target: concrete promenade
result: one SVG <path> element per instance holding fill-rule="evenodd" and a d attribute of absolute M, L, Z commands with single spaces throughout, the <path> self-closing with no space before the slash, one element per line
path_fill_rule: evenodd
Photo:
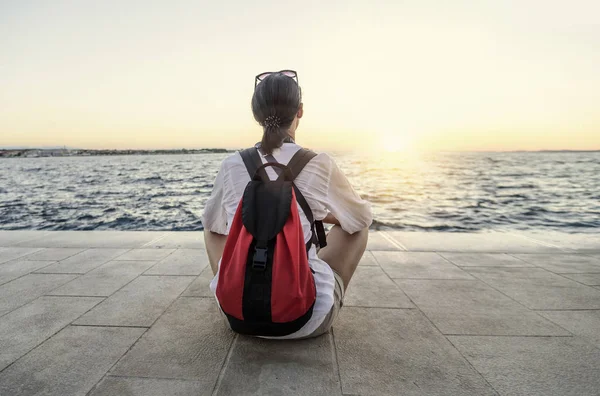
<path fill-rule="evenodd" d="M 225 327 L 207 287 L 211 276 L 200 232 L 76 232 L 0 231 L 0 395 L 138 395 L 149 396 L 180 395 L 543 395 L 600 395 L 600 235 L 574 235 L 554 233 L 493 233 L 471 234 L 388 232 L 371 232 L 368 249 L 348 290 L 345 303 L 332 332 L 317 339 L 292 342 L 267 341 L 235 335 Z"/>

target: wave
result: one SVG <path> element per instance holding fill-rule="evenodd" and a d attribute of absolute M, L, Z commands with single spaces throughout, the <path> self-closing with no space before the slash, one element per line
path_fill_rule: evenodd
<path fill-rule="evenodd" d="M 494 188 L 498 189 L 533 189 L 537 188 L 537 186 L 533 184 L 524 184 L 520 185 L 499 185 Z"/>
<path fill-rule="evenodd" d="M 569 232 L 597 232 L 600 227 L 600 176 L 600 159 L 597 154 L 579 153 L 559 158 L 565 164 L 557 164 L 554 154 L 466 154 L 425 155 L 420 163 L 371 161 L 351 155 L 337 156 L 336 160 L 362 197 L 370 201 L 376 218 L 371 229 L 465 232 L 498 229 L 516 229 L 559 230 Z M 213 187 L 213 181 L 219 167 L 218 160 L 199 155 L 176 157 L 144 157 L 143 163 L 138 156 L 111 158 L 62 158 L 61 167 L 48 167 L 44 159 L 24 158 L 18 162 L 0 161 L 0 229 L 125 230 L 202 230 L 200 215 Z"/>

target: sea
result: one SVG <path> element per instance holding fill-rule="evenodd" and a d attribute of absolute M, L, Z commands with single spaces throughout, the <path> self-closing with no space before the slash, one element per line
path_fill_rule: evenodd
<path fill-rule="evenodd" d="M 423 231 L 469 232 L 496 230 L 550 230 L 574 233 L 592 233 L 600 231 L 600 152 L 497 152 L 426 153 L 387 152 L 370 154 L 331 153 L 358 193 L 372 204 L 374 219 L 372 228 Z M 207 153 L 203 154 L 20 158 L 0 159 L 0 230 L 203 230 L 201 215 L 221 162 L 228 154 Z"/>

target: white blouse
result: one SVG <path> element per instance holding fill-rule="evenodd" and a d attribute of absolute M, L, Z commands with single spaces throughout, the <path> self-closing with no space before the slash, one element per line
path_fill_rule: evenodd
<path fill-rule="evenodd" d="M 315 220 L 323 220 L 329 211 L 339 220 L 342 229 L 350 233 L 354 233 L 370 226 L 372 222 L 371 206 L 356 193 L 345 176 L 331 157 L 325 153 L 321 153 L 311 160 L 297 177 L 294 182 L 303 194 L 311 209 Z M 202 222 L 205 230 L 227 236 L 236 210 L 250 177 L 239 153 L 235 153 L 223 161 L 215 181 L 211 195 L 205 206 Z M 320 326 L 333 305 L 335 281 L 331 267 L 318 258 L 314 244 L 309 252 L 309 264 L 314 271 L 317 296 L 311 319 L 297 332 L 280 338 L 299 338 L 309 335 Z M 276 149 L 272 154 L 279 163 L 286 164 L 301 147 L 293 143 L 284 143 L 280 149 Z M 298 208 L 306 243 L 311 237 L 310 224 L 299 205 Z M 217 273 L 210 285 L 212 292 L 216 294 L 216 288 L 219 274 Z M 269 166 L 266 173 L 273 181 L 277 176 L 276 172 Z M 267 162 L 263 156 L 263 163 Z"/>

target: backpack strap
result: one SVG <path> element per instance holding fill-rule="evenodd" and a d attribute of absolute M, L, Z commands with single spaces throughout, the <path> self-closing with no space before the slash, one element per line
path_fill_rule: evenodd
<path fill-rule="evenodd" d="M 303 195 L 294 183 L 292 183 L 298 204 L 299 204 L 311 225 L 312 236 L 311 240 L 307 244 L 307 251 L 313 243 L 321 248 L 327 246 L 326 237 L 322 221 L 315 221 L 311 208 Z M 261 180 L 266 182 L 270 180 L 265 170 L 257 146 L 239 151 L 251 179 L 253 178 L 258 171 Z M 287 166 L 291 171 L 293 177 L 292 181 L 298 176 L 303 169 L 317 154 L 310 150 L 300 148 L 289 161 Z M 272 155 L 266 157 L 268 161 L 278 163 Z M 276 172 L 280 175 L 277 180 L 284 178 L 283 172 Z"/>
<path fill-rule="evenodd" d="M 239 152 L 242 158 L 251 179 L 253 179 L 258 170 L 261 180 L 265 181 L 269 181 L 269 179 L 264 168 L 260 168 L 263 164 L 257 149 L 255 146 L 250 148 L 246 149 Z"/>
<path fill-rule="evenodd" d="M 313 243 L 321 248 L 325 247 L 327 245 L 323 222 L 319 220 L 315 221 L 312 211 L 304 196 L 303 195 L 294 183 L 293 186 L 298 203 L 302 209 L 311 225 L 312 239 L 309 243 Z M 290 169 L 294 179 L 298 176 L 303 169 L 317 154 L 313 151 L 302 148 L 300 148 L 289 161 L 287 166 Z"/>

